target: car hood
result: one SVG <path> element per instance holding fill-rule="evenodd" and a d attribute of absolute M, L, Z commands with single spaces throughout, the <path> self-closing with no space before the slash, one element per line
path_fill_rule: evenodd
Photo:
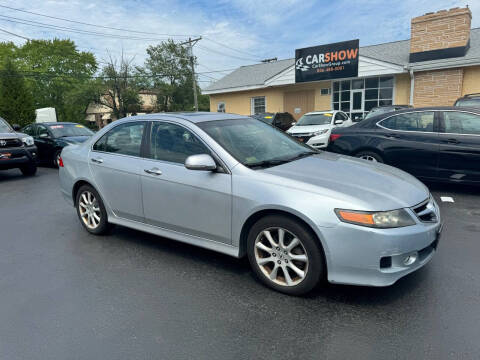
<path fill-rule="evenodd" d="M 70 144 L 79 144 L 84 142 L 89 139 L 90 139 L 91 136 L 71 136 L 67 137 L 62 137 L 57 139 L 60 140 L 61 140 L 66 142 Z"/>
<path fill-rule="evenodd" d="M 333 153 L 323 152 L 322 153 L 277 166 L 261 170 L 262 174 L 268 174 L 276 177 L 277 183 L 314 193 L 325 195 L 332 199 L 336 199 L 347 209 L 379 211 L 384 211 L 414 206 L 428 198 L 429 192 L 425 185 L 412 176 L 400 170 L 384 164 L 369 162 L 364 160 Z M 293 180 L 288 183 L 283 179 Z"/>
<path fill-rule="evenodd" d="M 0 138 L 3 139 L 14 139 L 22 137 L 27 136 L 27 135 L 20 133 L 12 132 L 8 132 L 10 133 L 0 133 Z"/>
<path fill-rule="evenodd" d="M 298 126 L 294 126 L 288 129 L 287 132 L 291 134 L 299 134 L 310 133 L 326 129 L 330 129 L 333 127 L 330 123 L 325 125 L 318 125 Z"/>

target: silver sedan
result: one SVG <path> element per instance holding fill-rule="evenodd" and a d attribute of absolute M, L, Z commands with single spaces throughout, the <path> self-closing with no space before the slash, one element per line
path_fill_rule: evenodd
<path fill-rule="evenodd" d="M 261 281 L 275 290 L 296 295 L 308 292 L 324 278 L 333 283 L 379 286 L 390 285 L 403 276 L 425 265 L 435 253 L 441 228 L 440 210 L 426 187 L 415 178 L 400 170 L 384 165 L 331 153 L 315 151 L 268 124 L 245 116 L 217 113 L 178 113 L 136 116 L 113 122 L 83 144 L 67 146 L 61 154 L 59 171 L 62 194 L 76 208 L 81 224 L 92 234 L 105 234 L 113 224 L 129 227 L 239 257 L 247 255 L 254 272 Z"/>

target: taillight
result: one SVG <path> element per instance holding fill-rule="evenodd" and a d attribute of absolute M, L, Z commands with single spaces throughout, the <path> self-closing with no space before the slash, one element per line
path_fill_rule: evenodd
<path fill-rule="evenodd" d="M 62 157 L 60 156 L 58 160 L 58 167 L 64 167 L 64 165 Z"/>
<path fill-rule="evenodd" d="M 330 142 L 333 142 L 342 136 L 341 134 L 331 134 L 330 137 Z"/>

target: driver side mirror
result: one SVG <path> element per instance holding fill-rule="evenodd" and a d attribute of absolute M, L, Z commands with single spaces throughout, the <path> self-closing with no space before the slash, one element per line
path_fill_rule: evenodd
<path fill-rule="evenodd" d="M 19 131 L 21 129 L 20 125 L 16 124 L 12 124 L 12 127 L 14 131 Z"/>
<path fill-rule="evenodd" d="M 49 137 L 48 133 L 42 133 L 38 136 L 41 138 L 48 138 Z"/>
<path fill-rule="evenodd" d="M 184 166 L 188 169 L 191 170 L 209 171 L 213 171 L 217 169 L 217 166 L 214 160 L 210 155 L 206 154 L 200 154 L 196 155 L 192 155 L 186 158 Z"/>
<path fill-rule="evenodd" d="M 343 124 L 344 121 L 342 120 L 335 120 L 334 123 L 334 125 L 339 125 Z"/>

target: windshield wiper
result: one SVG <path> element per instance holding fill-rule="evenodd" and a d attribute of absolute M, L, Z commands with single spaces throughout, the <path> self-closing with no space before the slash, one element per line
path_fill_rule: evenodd
<path fill-rule="evenodd" d="M 254 163 L 246 164 L 247 167 L 252 168 L 265 168 L 279 165 L 293 161 L 305 157 L 315 154 L 319 153 L 315 151 L 307 151 L 299 154 L 291 158 L 285 159 L 286 158 L 280 159 L 276 159 L 266 160 Z"/>

